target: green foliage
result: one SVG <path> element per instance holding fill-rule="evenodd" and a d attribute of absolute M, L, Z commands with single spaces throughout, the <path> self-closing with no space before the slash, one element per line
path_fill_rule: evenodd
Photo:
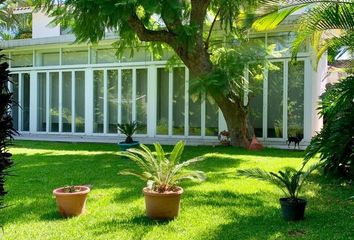
<path fill-rule="evenodd" d="M 324 119 L 324 125 L 320 132 L 312 139 L 310 144 L 306 150 L 305 162 L 314 157 L 318 153 L 320 153 L 320 158 L 323 163 L 324 172 L 328 174 L 333 174 L 339 177 L 348 177 L 354 180 L 354 95 L 354 76 L 350 76 L 328 88 L 321 98 L 319 110 L 321 115 Z"/>
<path fill-rule="evenodd" d="M 164 151 L 162 147 L 159 143 L 154 143 L 155 150 L 154 154 L 146 145 L 140 144 L 141 149 L 136 149 L 132 148 L 127 150 L 127 152 L 119 152 L 120 156 L 126 157 L 135 162 L 140 171 L 128 170 L 121 171 L 120 174 L 127 175 L 133 175 L 147 182 L 148 186 L 155 191 L 162 192 L 169 191 L 173 191 L 179 182 L 186 179 L 197 180 L 204 180 L 205 178 L 204 173 L 200 171 L 181 171 L 186 167 L 203 159 L 198 157 L 180 163 L 180 161 L 184 148 L 185 144 L 183 141 L 179 141 L 174 147 L 171 153 L 167 154 Z"/>
<path fill-rule="evenodd" d="M 117 130 L 118 130 L 122 133 L 126 135 L 126 139 L 125 142 L 128 143 L 133 143 L 133 141 L 132 137 L 134 133 L 138 130 L 138 123 L 135 121 L 133 121 L 129 123 L 117 124 Z"/>
<path fill-rule="evenodd" d="M 3 197 L 6 195 L 5 184 L 6 177 L 10 175 L 8 170 L 13 164 L 12 158 L 12 154 L 8 152 L 8 148 L 11 144 L 13 137 L 17 133 L 13 126 L 13 119 L 11 115 L 10 109 L 12 105 L 16 105 L 13 99 L 13 94 L 9 91 L 8 87 L 9 81 L 10 83 L 9 77 L 8 64 L 2 61 L 6 60 L 5 55 L 1 54 L 0 57 L 1 64 L 0 65 L 0 209 L 4 207 Z"/>
<path fill-rule="evenodd" d="M 258 179 L 259 180 L 268 182 L 277 187 L 288 197 L 292 199 L 298 199 L 298 194 L 299 194 L 306 179 L 312 171 L 314 171 L 320 164 L 315 164 L 311 166 L 305 171 L 303 171 L 304 165 L 298 170 L 289 167 L 284 170 L 279 170 L 277 173 L 273 172 L 268 172 L 263 170 L 259 168 L 251 169 L 239 170 L 238 173 L 240 176 L 244 176 L 250 178 Z"/>
<path fill-rule="evenodd" d="M 257 30 L 264 31 L 272 30 L 279 26 L 289 15 L 300 9 L 307 7 L 306 14 L 304 14 L 299 18 L 298 23 L 297 36 L 293 43 L 292 50 L 294 59 L 304 41 L 311 39 L 312 45 L 316 52 L 316 64 L 326 50 L 331 49 L 331 52 L 337 52 L 332 49 L 338 49 L 345 48 L 345 50 L 354 51 L 354 3 L 350 0 L 327 1 L 309 0 L 297 0 L 289 2 L 288 1 L 268 0 L 263 0 L 264 3 L 263 7 L 258 10 L 258 18 L 253 24 L 253 28 Z M 327 30 L 332 30 L 332 34 L 328 34 Z"/>

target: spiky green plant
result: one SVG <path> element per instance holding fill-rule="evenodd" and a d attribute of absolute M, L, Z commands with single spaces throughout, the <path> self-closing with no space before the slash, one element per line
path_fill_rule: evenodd
<path fill-rule="evenodd" d="M 5 184 L 6 177 L 10 175 L 8 170 L 13 164 L 12 158 L 12 154 L 8 150 L 8 146 L 10 145 L 14 135 L 18 133 L 13 126 L 13 120 L 10 110 L 12 106 L 16 104 L 13 100 L 13 94 L 9 91 L 8 87 L 9 81 L 10 83 L 9 77 L 8 64 L 2 61 L 6 60 L 5 55 L 1 54 L 0 57 L 1 64 L 0 65 L 0 209 L 4 207 L 3 197 L 6 195 Z"/>
<path fill-rule="evenodd" d="M 120 172 L 123 175 L 130 175 L 135 176 L 142 180 L 147 182 L 148 186 L 153 190 L 159 192 L 174 191 L 179 182 L 186 179 L 205 181 L 205 174 L 200 171 L 181 171 L 186 167 L 203 159 L 199 157 L 182 162 L 180 162 L 185 144 L 183 141 L 179 141 L 174 147 L 171 153 L 167 154 L 159 143 L 154 143 L 155 152 L 152 152 L 145 144 L 140 144 L 140 149 L 131 148 L 126 151 L 122 151 L 118 153 L 121 156 L 126 157 L 135 162 L 139 169 L 138 171 L 128 169 Z"/>
<path fill-rule="evenodd" d="M 132 137 L 135 132 L 137 131 L 138 127 L 138 125 L 136 121 L 131 121 L 133 122 L 121 124 L 117 124 L 117 129 L 122 133 L 126 135 L 125 143 L 132 143 L 134 142 Z"/>
<path fill-rule="evenodd" d="M 314 171 L 320 164 L 315 164 L 307 168 L 309 169 L 304 170 L 304 165 L 298 170 L 289 167 L 279 171 L 277 173 L 273 172 L 268 172 L 258 168 L 241 170 L 238 171 L 238 175 L 256 179 L 270 183 L 277 187 L 284 193 L 286 197 L 292 199 L 290 200 L 296 201 L 300 192 L 305 181 L 312 171 Z"/>

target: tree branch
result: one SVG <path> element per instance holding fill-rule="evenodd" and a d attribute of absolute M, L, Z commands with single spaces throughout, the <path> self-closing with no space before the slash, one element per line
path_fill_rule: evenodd
<path fill-rule="evenodd" d="M 219 8 L 218 12 L 216 14 L 209 30 L 209 32 L 207 38 L 205 42 L 205 49 L 208 49 L 209 47 L 209 43 L 212 32 L 214 27 L 217 20 L 217 18 L 220 13 L 221 9 Z"/>
<path fill-rule="evenodd" d="M 135 13 L 129 17 L 128 22 L 129 26 L 136 32 L 140 40 L 143 41 L 164 42 L 164 43 L 173 44 L 175 41 L 175 36 L 171 33 L 165 30 L 160 30 L 156 31 L 147 29 L 143 23 L 138 17 Z"/>

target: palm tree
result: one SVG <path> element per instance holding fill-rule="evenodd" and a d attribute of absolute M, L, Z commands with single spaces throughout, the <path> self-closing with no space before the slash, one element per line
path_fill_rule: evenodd
<path fill-rule="evenodd" d="M 308 39 L 312 39 L 312 46 L 316 52 L 317 62 L 326 50 L 340 50 L 342 54 L 347 51 L 353 52 L 354 48 L 354 2 L 351 0 L 338 0 L 334 1 L 322 0 L 295 0 L 291 1 L 281 0 L 262 0 L 264 4 L 258 11 L 256 16 L 257 20 L 253 22 L 252 26 L 255 30 L 262 31 L 273 30 L 289 16 L 299 10 L 304 10 L 305 14 L 300 17 L 298 21 L 299 26 L 297 30 L 297 36 L 293 43 L 292 47 L 293 57 L 295 57 L 302 43 Z"/>

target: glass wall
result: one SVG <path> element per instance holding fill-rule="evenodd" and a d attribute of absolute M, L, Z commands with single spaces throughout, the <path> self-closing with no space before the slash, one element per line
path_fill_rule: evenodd
<path fill-rule="evenodd" d="M 184 135 L 185 117 L 185 70 L 184 66 L 179 68 L 174 68 L 173 71 L 173 108 L 172 106 L 173 114 L 172 123 L 173 131 L 173 135 Z"/>
<path fill-rule="evenodd" d="M 133 90 L 132 92 L 133 73 L 132 69 L 123 69 L 122 72 L 122 89 L 121 93 L 122 97 L 121 110 L 121 123 L 128 123 L 132 121 L 132 98 Z"/>
<path fill-rule="evenodd" d="M 72 132 L 72 81 L 72 72 L 63 72 L 62 75 L 62 131 L 65 132 Z"/>
<path fill-rule="evenodd" d="M 62 65 L 66 65 L 83 64 L 87 64 L 88 62 L 88 49 L 78 50 L 75 48 L 73 49 L 64 49 L 62 52 Z"/>
<path fill-rule="evenodd" d="M 94 86 L 93 102 L 94 114 L 93 122 L 94 124 L 94 128 L 93 129 L 94 133 L 103 133 L 104 131 L 104 71 L 102 70 L 95 70 L 94 73 L 94 82 L 93 80 Z"/>
<path fill-rule="evenodd" d="M 23 131 L 29 131 L 30 127 L 30 74 L 28 73 L 23 73 L 22 76 L 22 99 L 21 106 L 22 110 L 21 129 Z"/>
<path fill-rule="evenodd" d="M 118 84 L 119 79 L 118 78 L 118 70 L 109 70 L 107 71 L 108 81 L 108 130 L 109 133 L 117 133 L 118 113 L 118 93 L 119 89 Z"/>
<path fill-rule="evenodd" d="M 12 68 L 25 67 L 32 67 L 33 65 L 33 53 L 31 52 L 26 52 L 22 53 L 15 53 L 11 55 L 11 66 Z"/>
<path fill-rule="evenodd" d="M 147 132 L 147 100 L 148 88 L 147 90 L 148 85 L 147 83 L 148 77 L 147 73 L 148 73 L 147 69 L 137 69 L 136 72 L 136 120 L 138 124 L 138 129 L 137 133 L 142 134 L 146 134 Z"/>
<path fill-rule="evenodd" d="M 156 134 L 159 135 L 168 135 L 169 133 L 169 73 L 168 69 L 160 68 L 158 68 L 157 71 L 157 119 Z"/>
<path fill-rule="evenodd" d="M 75 123 L 74 121 L 75 127 L 75 132 L 77 133 L 81 133 L 85 132 L 85 100 L 86 102 L 85 95 L 85 72 L 83 71 L 76 71 L 75 74 L 75 99 Z"/>
<path fill-rule="evenodd" d="M 287 110 L 288 116 L 288 137 L 298 137 L 302 138 L 304 133 L 304 77 L 305 79 L 304 72 L 304 61 L 299 61 L 294 64 L 288 61 L 288 99 L 287 104 L 288 112 Z"/>
<path fill-rule="evenodd" d="M 212 97 L 211 96 L 207 96 L 205 100 L 205 135 L 208 136 L 218 136 L 219 131 L 218 130 L 219 116 L 218 111 L 219 113 L 219 109 L 216 103 Z"/>
<path fill-rule="evenodd" d="M 274 64 L 279 70 L 269 70 L 268 75 L 268 100 L 267 123 L 267 138 L 283 138 L 283 91 L 284 77 L 283 79 L 284 73 L 284 62 L 276 62 L 272 64 Z"/>
<path fill-rule="evenodd" d="M 19 106 L 18 108 L 19 104 L 19 74 L 13 74 L 11 75 L 12 81 L 12 86 L 13 96 L 15 103 L 13 104 L 12 113 L 14 128 L 17 130 L 19 130 Z"/>
<path fill-rule="evenodd" d="M 59 73 L 57 72 L 50 72 L 49 75 L 49 97 L 50 103 L 49 101 L 50 110 L 49 108 L 50 113 L 49 116 L 49 131 L 52 132 L 59 132 Z"/>
<path fill-rule="evenodd" d="M 47 84 L 46 79 L 47 79 L 46 75 L 48 75 L 45 73 L 38 73 L 37 76 L 38 85 L 37 94 L 38 94 L 37 101 L 37 131 L 41 132 L 45 132 L 46 130 L 46 125 L 47 121 L 46 117 L 47 113 L 47 108 L 46 99 L 47 99 L 46 92 L 46 88 Z"/>

